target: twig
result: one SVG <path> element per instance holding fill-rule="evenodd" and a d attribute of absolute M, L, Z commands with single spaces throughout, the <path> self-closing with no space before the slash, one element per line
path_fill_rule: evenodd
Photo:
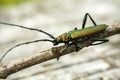
<path fill-rule="evenodd" d="M 9 75 L 19 71 L 21 70 L 32 66 L 46 61 L 56 58 L 58 58 L 58 53 L 60 56 L 71 53 L 76 51 L 76 49 L 74 45 L 72 45 L 68 48 L 64 47 L 66 46 L 52 47 L 52 48 L 41 52 L 35 55 L 28 57 L 24 59 L 21 59 L 21 60 L 14 63 L 11 63 L 5 66 L 0 67 L 0 78 L 4 78 L 4 79 L 8 77 Z M 100 33 L 96 35 L 96 37 L 103 38 L 105 38 L 113 35 L 118 34 L 120 33 L 120 23 L 116 24 L 113 25 L 108 27 L 104 33 Z M 88 38 L 87 40 L 83 41 L 85 42 L 79 43 L 80 44 L 82 48 L 89 46 L 89 44 L 93 43 L 93 41 L 90 41 Z"/>

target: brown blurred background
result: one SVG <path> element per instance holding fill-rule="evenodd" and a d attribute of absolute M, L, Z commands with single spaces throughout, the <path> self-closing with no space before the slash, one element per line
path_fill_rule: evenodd
<path fill-rule="evenodd" d="M 12 23 L 22 25 L 29 27 L 41 29 L 48 32 L 53 35 L 56 36 L 74 29 L 74 27 L 76 27 L 81 28 L 82 20 L 85 14 L 86 13 L 90 13 L 93 18 L 96 22 L 98 24 L 103 24 L 111 25 L 115 23 L 119 23 L 120 21 L 120 1 L 118 0 L 0 0 L 0 21 Z M 48 61 L 44 63 L 40 64 L 34 66 L 11 75 L 6 79 L 9 80 L 119 80 L 120 78 L 120 35 L 116 35 L 108 38 L 110 41 L 107 43 L 91 47 L 84 48 L 84 49 L 76 53 L 69 54 L 62 57 L 61 57 L 59 61 L 56 61 L 56 59 Z M 26 30 L 16 27 L 13 26 L 3 25 L 0 24 L 0 57 L 10 48 L 16 44 L 28 41 L 45 38 L 50 38 L 42 33 L 39 33 L 34 31 Z M 17 48 L 16 48 L 10 52 L 8 54 L 3 60 L 1 64 L 1 65 L 5 65 L 11 62 L 19 60 L 19 59 L 34 55 L 35 54 L 39 52 L 50 48 L 53 46 L 52 43 L 46 42 L 39 42 L 41 43 L 37 43 L 21 46 Z M 88 18 L 87 25 L 85 26 L 89 26 L 93 25 Z"/>

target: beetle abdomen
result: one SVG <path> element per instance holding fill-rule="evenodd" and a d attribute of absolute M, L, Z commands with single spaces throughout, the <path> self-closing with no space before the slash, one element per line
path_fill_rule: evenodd
<path fill-rule="evenodd" d="M 97 33 L 104 31 L 108 26 L 109 25 L 102 24 L 100 25 L 98 25 L 94 27 L 95 26 L 87 27 L 89 28 L 75 30 L 68 32 L 68 34 L 70 34 L 72 39 L 80 38 L 85 36 Z"/>

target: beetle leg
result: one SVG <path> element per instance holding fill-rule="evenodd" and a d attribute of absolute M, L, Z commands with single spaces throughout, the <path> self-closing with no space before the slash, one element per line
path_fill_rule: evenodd
<path fill-rule="evenodd" d="M 85 27 L 85 25 L 87 20 L 87 16 L 89 16 L 90 19 L 94 25 L 95 27 L 97 25 L 90 15 L 89 13 L 86 13 L 83 19 L 82 28 L 83 30 Z"/>
<path fill-rule="evenodd" d="M 69 42 L 65 42 L 65 47 L 68 48 L 69 46 Z M 57 54 L 57 61 L 58 61 L 61 55 L 62 54 Z"/>
<path fill-rule="evenodd" d="M 74 45 L 76 46 L 76 52 L 78 52 L 78 49 L 81 49 L 81 46 L 75 43 Z"/>
<path fill-rule="evenodd" d="M 67 48 L 69 47 L 69 42 L 65 42 L 66 49 Z"/>
<path fill-rule="evenodd" d="M 98 43 L 92 43 L 89 45 L 93 46 L 91 45 L 97 45 L 105 43 L 109 41 L 108 39 L 102 39 L 96 38 L 92 38 L 91 41 L 102 41 Z"/>
<path fill-rule="evenodd" d="M 81 49 L 81 47 L 78 43 L 77 45 L 77 41 L 73 41 L 72 43 L 76 46 L 76 52 L 78 52 L 78 49 Z"/>

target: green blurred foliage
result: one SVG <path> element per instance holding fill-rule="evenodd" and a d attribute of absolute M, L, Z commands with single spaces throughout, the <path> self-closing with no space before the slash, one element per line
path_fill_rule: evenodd
<path fill-rule="evenodd" d="M 29 2 L 34 2 L 39 1 L 39 2 L 44 0 L 0 0 L 0 8 L 6 8 L 10 7 L 17 6 L 24 3 Z"/>

